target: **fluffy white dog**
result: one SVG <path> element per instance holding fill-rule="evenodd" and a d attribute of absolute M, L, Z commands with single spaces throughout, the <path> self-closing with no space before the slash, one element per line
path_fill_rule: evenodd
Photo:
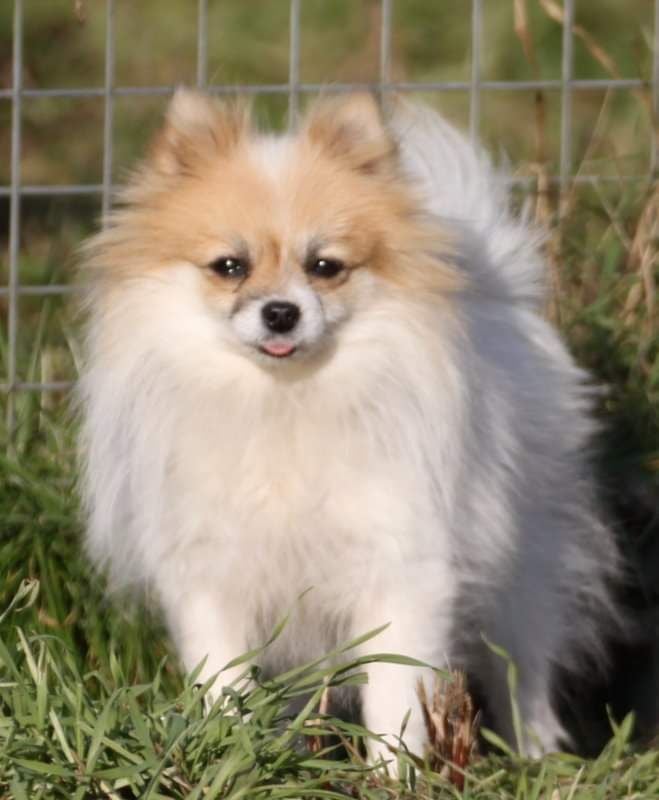
<path fill-rule="evenodd" d="M 246 110 L 182 90 L 173 99 L 163 131 L 122 197 L 123 203 L 87 248 L 88 309 L 87 358 L 80 384 L 84 420 L 82 442 L 89 551 L 118 587 L 146 585 L 156 591 L 186 668 L 205 662 L 205 677 L 266 639 L 276 621 L 293 606 L 296 610 L 282 635 L 266 652 L 266 668 L 276 670 L 320 655 L 342 641 L 389 622 L 374 646 L 437 665 L 463 666 L 482 684 L 500 734 L 514 739 L 504 665 L 483 643 L 483 635 L 505 648 L 519 666 L 519 702 L 531 752 L 556 749 L 565 736 L 551 700 L 555 666 L 575 667 L 583 656 L 600 656 L 602 629 L 614 613 L 607 585 L 617 566 L 616 549 L 595 505 L 587 449 L 593 430 L 587 380 L 541 313 L 545 272 L 535 231 L 510 213 L 505 189 L 486 158 L 430 109 L 401 104 L 385 119 L 369 96 L 317 103 L 294 133 L 275 137 L 254 130 Z M 415 688 L 423 669 L 373 663 L 361 697 L 365 725 L 379 733 L 396 735 L 408 709 L 412 710 L 405 741 L 414 752 L 423 749 L 424 731 Z M 218 679 L 226 684 L 236 676 L 228 669 Z"/>

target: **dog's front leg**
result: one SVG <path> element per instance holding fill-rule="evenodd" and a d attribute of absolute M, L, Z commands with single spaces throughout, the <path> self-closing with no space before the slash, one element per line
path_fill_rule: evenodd
<path fill-rule="evenodd" d="M 197 680 L 201 684 L 217 674 L 216 680 L 211 690 L 211 695 L 216 698 L 221 692 L 222 687 L 230 684 L 246 670 L 245 664 L 227 668 L 227 664 L 248 650 L 244 620 L 239 609 L 226 608 L 226 600 L 213 588 L 196 586 L 187 588 L 183 593 L 165 598 L 164 604 L 167 620 L 185 669 L 190 672 L 206 659 Z"/>
<path fill-rule="evenodd" d="M 369 652 L 388 653 L 409 656 L 435 667 L 445 667 L 449 659 L 449 602 L 438 604 L 434 595 L 431 602 L 427 593 L 408 585 L 397 592 L 382 593 L 372 597 L 357 618 L 361 632 L 389 622 L 388 627 L 379 635 L 365 644 Z M 368 665 L 368 683 L 362 689 L 362 707 L 364 724 L 371 732 L 382 735 L 387 744 L 400 747 L 399 736 L 404 719 L 410 712 L 403 736 L 405 747 L 416 755 L 423 756 L 426 743 L 426 731 L 417 691 L 419 681 L 423 680 L 429 690 L 433 686 L 434 672 L 429 668 L 391 663 L 376 662 Z M 386 744 L 370 743 L 369 754 L 373 761 L 381 755 L 390 762 L 392 755 Z"/>

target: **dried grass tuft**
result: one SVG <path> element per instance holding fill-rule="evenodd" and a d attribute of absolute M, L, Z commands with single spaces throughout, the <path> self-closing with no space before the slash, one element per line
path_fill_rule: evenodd
<path fill-rule="evenodd" d="M 322 724 L 322 718 L 328 715 L 330 702 L 330 688 L 326 687 L 321 696 L 318 712 L 319 718 L 307 720 L 305 724 L 306 727 L 316 727 Z M 306 742 L 308 750 L 313 754 L 317 754 L 321 752 L 326 744 L 323 741 L 323 736 L 319 734 L 315 734 L 307 737 Z"/>
<path fill-rule="evenodd" d="M 480 713 L 475 711 L 473 702 L 466 685 L 466 676 L 464 672 L 455 670 L 448 679 L 437 675 L 432 696 L 428 697 L 425 683 L 420 679 L 417 688 L 428 736 L 428 743 L 426 756 L 431 769 L 438 772 L 460 790 L 464 789 L 465 771 L 476 752 Z"/>

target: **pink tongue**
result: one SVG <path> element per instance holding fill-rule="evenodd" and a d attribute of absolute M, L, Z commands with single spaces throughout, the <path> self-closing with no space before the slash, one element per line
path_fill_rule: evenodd
<path fill-rule="evenodd" d="M 272 342 L 268 342 L 263 345 L 263 349 L 269 354 L 280 357 L 289 355 L 295 349 L 294 345 L 288 342 L 278 342 L 274 341 Z"/>

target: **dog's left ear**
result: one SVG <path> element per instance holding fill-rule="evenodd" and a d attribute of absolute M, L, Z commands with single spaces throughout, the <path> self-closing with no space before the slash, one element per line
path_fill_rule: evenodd
<path fill-rule="evenodd" d="M 395 163 L 396 145 L 384 123 L 381 112 L 374 97 L 368 94 L 357 94 L 344 98 L 323 99 L 317 102 L 308 113 L 302 132 L 310 142 L 320 148 L 328 155 L 342 161 L 351 168 L 367 174 L 382 174 L 390 170 Z"/>
<path fill-rule="evenodd" d="M 168 108 L 164 125 L 153 143 L 149 161 L 158 172 L 170 176 L 192 172 L 200 159 L 227 154 L 248 134 L 250 127 L 249 109 L 245 104 L 234 101 L 220 101 L 194 90 L 178 88 Z"/>

